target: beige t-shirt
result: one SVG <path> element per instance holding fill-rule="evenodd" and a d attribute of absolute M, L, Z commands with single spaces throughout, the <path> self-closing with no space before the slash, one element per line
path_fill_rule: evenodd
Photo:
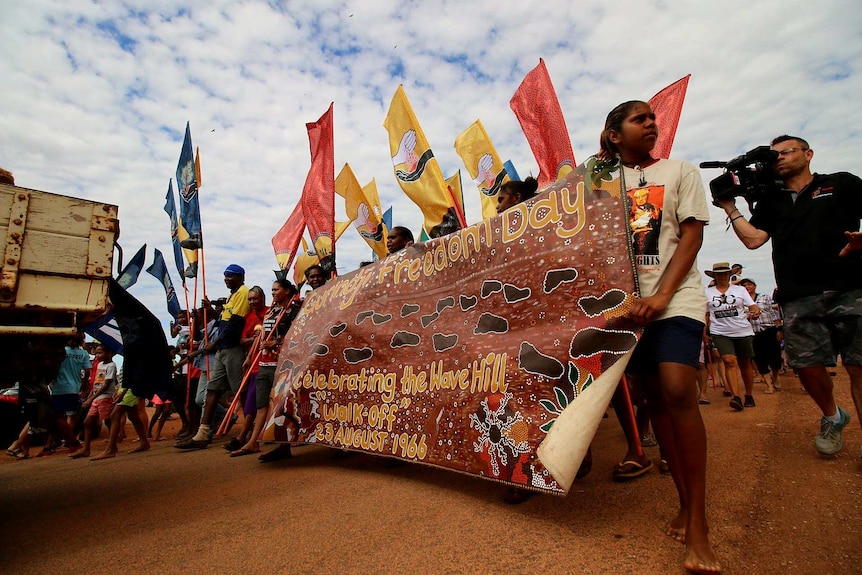
<path fill-rule="evenodd" d="M 629 219 L 632 232 L 632 244 L 640 288 L 641 297 L 649 297 L 656 293 L 680 239 L 680 223 L 690 218 L 708 223 L 709 217 L 707 201 L 699 172 L 692 164 L 684 161 L 662 159 L 642 170 L 624 167 L 624 182 L 631 204 Z M 655 320 L 681 316 L 704 322 L 705 296 L 696 262 L 691 268 L 665 310 Z"/>

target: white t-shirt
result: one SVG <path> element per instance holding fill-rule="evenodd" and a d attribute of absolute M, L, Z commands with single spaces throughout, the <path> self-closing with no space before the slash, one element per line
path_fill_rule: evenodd
<path fill-rule="evenodd" d="M 748 307 L 755 304 L 745 288 L 739 285 L 729 285 L 727 289 L 723 294 L 714 286 L 706 289 L 707 303 L 710 320 L 710 334 L 731 337 L 738 337 L 753 336 L 754 332 L 746 314 Z"/>
<path fill-rule="evenodd" d="M 117 380 L 117 373 L 116 364 L 112 361 L 100 363 L 97 368 L 97 372 L 94 384 L 94 389 L 110 381 L 110 385 L 99 395 L 95 399 L 111 398 L 116 388 Z"/>
<path fill-rule="evenodd" d="M 709 221 L 708 206 L 700 174 L 695 166 L 685 161 L 662 159 L 642 170 L 624 167 L 623 174 L 627 194 L 631 202 L 629 217 L 632 230 L 632 242 L 641 296 L 648 297 L 655 294 L 666 272 L 667 267 L 680 241 L 680 223 L 690 218 L 705 223 Z M 655 320 L 681 316 L 704 322 L 704 293 L 699 272 L 694 262 L 666 308 Z"/>

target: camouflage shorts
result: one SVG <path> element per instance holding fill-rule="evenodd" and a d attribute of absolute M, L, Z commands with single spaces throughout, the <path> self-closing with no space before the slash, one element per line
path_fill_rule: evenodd
<path fill-rule="evenodd" d="M 785 317 L 784 324 L 785 346 L 789 367 L 800 368 L 820 366 L 835 367 L 837 355 L 841 356 L 843 364 L 862 365 L 862 289 L 843 293 L 829 292 L 792 301 L 783 306 Z"/>

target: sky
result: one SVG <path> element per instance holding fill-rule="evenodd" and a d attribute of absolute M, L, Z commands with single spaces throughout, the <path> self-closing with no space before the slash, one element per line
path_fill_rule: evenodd
<path fill-rule="evenodd" d="M 163 252 L 182 299 L 180 281 L 171 256 L 169 220 L 162 208 L 169 179 L 174 177 L 187 120 L 201 156 L 202 182 L 200 197 L 205 248 L 206 290 L 211 299 L 227 295 L 221 272 L 232 262 L 247 269 L 246 284 L 269 288 L 277 267 L 270 241 L 298 201 L 311 162 L 305 123 L 316 121 L 334 101 L 335 173 L 348 162 L 362 185 L 375 178 L 384 210 L 393 205 L 393 223 L 419 231 L 422 215 L 396 184 L 383 121 L 398 84 L 403 86 L 445 176 L 462 170 L 468 224 L 481 219 L 478 194 L 452 144 L 458 134 L 480 118 L 502 159 L 510 159 L 522 177 L 538 174 L 537 164 L 508 102 L 524 77 L 543 57 L 558 96 L 578 163 L 595 152 L 606 114 L 618 103 L 632 99 L 647 100 L 666 85 L 692 74 L 671 157 L 696 163 L 733 158 L 786 132 L 806 138 L 814 149 L 813 171 L 862 173 L 862 5 L 855 0 L 694 2 L 667 0 L 567 1 L 309 1 L 172 1 L 0 0 L 0 165 L 14 174 L 17 185 L 119 205 L 120 243 L 127 259 L 144 243 Z M 750 252 L 725 227 L 723 212 L 713 206 L 698 264 L 702 271 L 718 261 L 741 263 L 763 292 L 774 288 L 769 246 Z M 370 250 L 352 227 L 336 245 L 339 273 L 348 273 L 370 257 Z M 145 272 L 130 290 L 166 324 L 169 318 L 161 285 Z M 705 186 L 722 171 L 701 170 Z M 336 197 L 337 219 L 345 220 L 343 201 Z"/>

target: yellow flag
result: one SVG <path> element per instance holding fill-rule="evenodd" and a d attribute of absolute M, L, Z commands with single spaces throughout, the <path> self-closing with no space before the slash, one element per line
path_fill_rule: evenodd
<path fill-rule="evenodd" d="M 310 267 L 319 263 L 319 259 L 315 252 L 309 252 L 308 248 L 308 244 L 305 238 L 303 237 L 301 242 L 302 248 L 296 255 L 294 266 L 294 282 L 298 285 L 305 282 L 305 271 Z"/>
<path fill-rule="evenodd" d="M 335 221 L 335 240 L 337 241 L 350 226 L 353 220 L 350 220 L 346 222 L 341 222 Z"/>
<path fill-rule="evenodd" d="M 345 164 L 335 181 L 335 192 L 345 199 L 345 208 L 347 215 L 353 222 L 356 229 L 360 235 L 380 258 L 386 257 L 388 253 L 386 246 L 386 235 L 382 219 L 382 213 L 374 180 L 364 188 L 360 186 L 349 164 Z M 366 187 L 369 193 L 373 193 L 373 198 L 366 193 Z"/>
<path fill-rule="evenodd" d="M 467 226 L 465 218 L 462 184 L 460 170 L 457 170 L 456 173 L 445 180 L 447 185 L 448 190 L 456 206 L 459 217 L 463 227 Z"/>
<path fill-rule="evenodd" d="M 197 264 L 198 260 L 198 254 L 197 250 L 191 250 L 183 248 L 183 253 L 186 259 L 187 263 L 192 264 Z M 191 236 L 184 227 L 180 221 L 178 225 L 177 233 L 179 241 L 181 242 Z"/>
<path fill-rule="evenodd" d="M 320 259 L 315 251 L 310 251 L 306 239 L 303 237 L 301 241 L 302 248 L 296 255 L 294 267 L 294 280 L 297 285 L 305 281 L 305 271 L 310 267 L 320 263 Z M 351 221 L 343 222 L 335 221 L 335 240 L 337 241 L 342 235 L 351 225 Z"/>
<path fill-rule="evenodd" d="M 502 184 L 510 180 L 496 151 L 481 122 L 477 120 L 456 138 L 454 145 L 457 153 L 462 159 L 470 175 L 480 192 L 483 220 L 496 216 L 496 208 L 498 201 L 497 195 Z"/>
<path fill-rule="evenodd" d="M 388 228 L 383 220 L 382 209 L 380 200 L 376 184 L 376 180 L 372 179 L 369 183 L 362 187 L 363 192 L 365 196 L 369 201 L 370 205 L 376 206 L 377 213 L 380 217 L 383 231 L 383 237 L 380 243 L 382 244 L 384 251 L 384 255 L 381 257 L 386 257 L 388 254 L 388 250 L 386 246 L 388 235 Z M 380 254 L 375 249 L 375 253 Z"/>
<path fill-rule="evenodd" d="M 384 125 L 389 135 L 390 149 L 396 179 L 404 192 L 422 211 L 424 218 L 424 227 L 432 238 L 452 233 L 461 227 L 439 166 L 404 93 L 403 87 L 399 86 L 392 100 Z"/>
<path fill-rule="evenodd" d="M 201 188 L 202 186 L 201 168 L 200 159 L 199 148 L 200 147 L 196 148 L 195 163 L 195 168 L 196 182 L 197 188 Z"/>

